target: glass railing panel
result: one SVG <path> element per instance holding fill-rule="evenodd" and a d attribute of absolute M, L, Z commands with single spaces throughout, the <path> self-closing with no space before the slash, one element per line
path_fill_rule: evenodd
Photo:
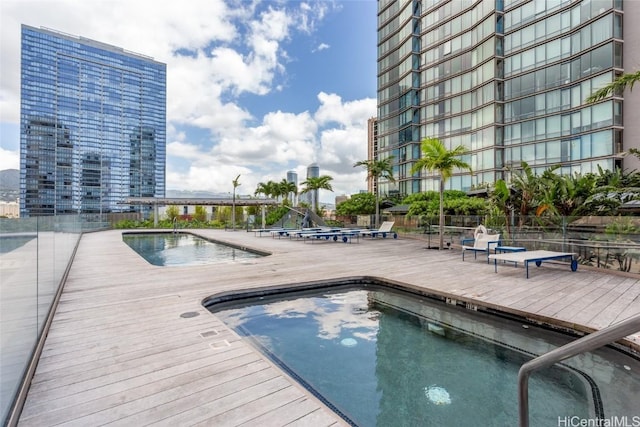
<path fill-rule="evenodd" d="M 66 216 L 13 219 L 0 218 L 0 403 L 0 419 L 6 420 L 14 400 L 19 390 L 32 358 L 49 313 L 82 231 L 91 231 L 108 228 L 101 218 L 87 222 L 81 216 Z"/>
<path fill-rule="evenodd" d="M 32 352 L 38 337 L 38 255 L 37 218 L 29 219 L 0 219 L 0 373 L 0 395 L 2 419 L 5 419 L 20 385 L 24 373 L 30 360 Z"/>

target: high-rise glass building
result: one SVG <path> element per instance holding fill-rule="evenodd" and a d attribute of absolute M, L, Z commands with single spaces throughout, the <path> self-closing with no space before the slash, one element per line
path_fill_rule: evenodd
<path fill-rule="evenodd" d="M 166 127 L 166 65 L 151 58 L 95 41 L 46 29 L 39 29 L 23 25 L 21 55 L 21 122 L 20 213 L 24 217 L 78 213 L 105 213 L 134 211 L 146 208 L 122 204 L 129 197 L 165 197 Z"/>
<path fill-rule="evenodd" d="M 312 190 L 304 194 L 300 195 L 300 201 L 307 203 L 311 206 L 313 206 L 313 202 L 315 201 L 317 207 L 320 203 L 319 198 L 319 190 Z M 306 177 L 307 179 L 312 178 L 318 178 L 320 175 L 320 169 L 317 163 L 311 163 L 307 168 L 307 172 Z"/>
<path fill-rule="evenodd" d="M 298 179 L 296 171 L 290 170 L 292 171 L 287 171 L 286 178 L 287 182 L 292 183 L 297 187 L 298 185 Z M 293 206 L 297 206 L 297 193 L 290 193 L 287 197 L 291 202 Z"/>
<path fill-rule="evenodd" d="M 378 152 L 377 137 L 378 139 L 377 130 L 377 118 L 373 117 L 367 120 L 367 134 L 368 148 L 367 152 L 368 156 L 368 160 L 378 160 L 377 156 Z M 367 175 L 367 191 L 372 194 L 377 194 L 377 180 L 370 175 Z"/>
<path fill-rule="evenodd" d="M 380 182 L 381 194 L 398 192 L 403 195 L 439 188 L 437 174 L 424 171 L 411 175 L 410 170 L 421 155 L 420 142 L 425 137 L 438 137 L 449 150 L 461 144 L 470 151 L 464 160 L 471 165 L 474 173 L 458 170 L 445 186 L 449 189 L 467 190 L 501 179 L 509 180 L 511 171 L 520 167 L 523 160 L 537 173 L 556 165 L 562 174 L 597 172 L 599 168 L 629 167 L 636 159 L 623 158 L 622 153 L 629 148 L 639 146 L 640 119 L 638 94 L 616 94 L 595 104 L 584 103 L 589 95 L 624 72 L 627 63 L 633 72 L 640 63 L 640 30 L 633 28 L 634 22 L 640 22 L 640 2 L 616 0 L 378 0 L 378 110 L 376 158 L 383 159 L 394 155 L 396 183 Z"/>

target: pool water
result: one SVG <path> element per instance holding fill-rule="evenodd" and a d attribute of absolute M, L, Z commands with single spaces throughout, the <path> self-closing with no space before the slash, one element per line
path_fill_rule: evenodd
<path fill-rule="evenodd" d="M 146 234 L 127 233 L 123 235 L 123 241 L 141 256 L 150 263 L 157 266 L 181 266 L 198 265 L 244 261 L 263 256 L 263 255 L 218 243 L 214 243 L 190 234 L 182 233 L 168 233 Z"/>
<path fill-rule="evenodd" d="M 2 254 L 10 252 L 21 247 L 35 238 L 35 235 L 28 236 L 0 236 L 0 254 Z"/>
<path fill-rule="evenodd" d="M 274 361 L 353 425 L 366 426 L 461 426 L 472 425 L 497 426 L 518 425 L 517 374 L 520 366 L 531 358 L 572 340 L 567 335 L 397 291 L 374 286 L 361 288 L 324 289 L 296 294 L 264 297 L 232 303 L 206 304 L 210 310 L 241 335 L 248 337 Z M 558 417 L 578 417 L 582 419 L 610 416 L 638 415 L 633 401 L 640 391 L 640 363 L 614 350 L 610 349 L 574 358 L 562 365 L 535 372 L 529 381 L 530 421 L 532 426 L 558 425 Z"/>

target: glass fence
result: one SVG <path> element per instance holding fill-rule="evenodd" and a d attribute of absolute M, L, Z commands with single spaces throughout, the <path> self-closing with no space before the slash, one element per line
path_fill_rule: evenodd
<path fill-rule="evenodd" d="M 108 228 L 108 223 L 103 222 L 101 217 L 73 216 L 42 217 L 15 219 L 0 218 L 0 415 L 0 419 L 6 421 L 44 327 L 46 320 L 82 232 Z"/>
<path fill-rule="evenodd" d="M 82 233 L 110 228 L 105 216 L 60 216 L 19 219 L 0 219 L 0 412 L 2 420 L 6 420 L 35 350 L 50 310 Z M 539 218 L 511 218 L 508 222 L 501 216 L 445 216 L 443 245 L 447 248 L 458 249 L 463 238 L 473 237 L 473 230 L 481 224 L 494 233 L 500 233 L 503 244 L 524 247 L 528 250 L 541 249 L 576 253 L 580 264 L 600 268 L 640 274 L 640 216 L 623 217 Z M 394 228 L 400 235 L 423 239 L 428 247 L 436 249 L 439 245 L 439 218 L 383 214 L 379 221 L 394 221 Z M 332 222 L 347 227 L 371 227 L 375 222 L 373 216 L 332 218 Z"/>
<path fill-rule="evenodd" d="M 455 249 L 463 239 L 473 238 L 474 229 L 479 225 L 483 225 L 494 234 L 499 234 L 503 245 L 523 247 L 529 250 L 545 250 L 575 253 L 579 264 L 598 268 L 640 274 L 640 216 L 574 217 L 534 217 L 514 218 L 508 223 L 502 217 L 480 216 L 445 216 L 443 245 L 447 248 Z M 398 216 L 386 215 L 381 220 L 394 221 L 394 230 L 426 240 L 428 246 L 435 249 L 439 246 L 439 217 Z"/>

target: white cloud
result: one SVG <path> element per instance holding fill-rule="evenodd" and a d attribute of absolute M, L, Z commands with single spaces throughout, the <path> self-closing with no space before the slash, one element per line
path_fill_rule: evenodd
<path fill-rule="evenodd" d="M 316 52 L 328 49 L 330 48 L 330 45 L 325 43 L 320 43 L 314 50 L 314 52 Z"/>
<path fill-rule="evenodd" d="M 363 119 L 366 120 L 375 115 L 376 107 L 376 99 L 363 99 L 344 103 L 339 95 L 335 94 L 329 94 L 322 92 L 318 96 L 321 105 L 315 115 L 316 120 L 320 123 L 324 124 L 335 123 L 343 126 L 360 125 Z"/>
<path fill-rule="evenodd" d="M 0 170 L 11 169 L 19 169 L 20 167 L 19 151 L 14 151 L 6 150 L 0 147 Z"/>
<path fill-rule="evenodd" d="M 220 144 L 215 147 L 214 152 L 229 156 L 237 156 L 254 165 L 262 165 L 266 162 L 281 164 L 286 164 L 290 161 L 311 161 L 315 148 L 315 135 L 317 128 L 316 124 L 308 113 L 294 114 L 277 111 L 266 115 L 259 126 L 247 128 L 233 136 L 223 136 Z"/>
<path fill-rule="evenodd" d="M 223 0 L 192 0 L 185 2 L 164 2 L 160 8 L 155 0 L 141 0 L 133 2 L 114 1 L 36 0 L 3 0 L 0 4 L 0 33 L 2 73 L 0 115 L 4 121 L 18 122 L 19 111 L 20 45 L 20 24 L 50 28 L 73 35 L 77 35 L 117 46 L 126 46 L 127 50 L 138 52 L 170 65 L 175 52 L 178 48 L 199 49 L 212 41 L 229 42 L 237 38 L 237 29 L 231 21 L 238 12 L 228 8 Z"/>
<path fill-rule="evenodd" d="M 347 102 L 343 102 L 340 96 L 335 94 L 319 93 L 318 98 L 321 104 L 314 116 L 315 120 L 326 129 L 321 133 L 321 143 L 322 149 L 319 161 L 339 175 L 353 173 L 353 163 L 367 158 L 367 120 L 375 114 L 376 108 L 376 100 L 371 98 Z"/>
<path fill-rule="evenodd" d="M 175 141 L 167 144 L 167 154 L 173 157 L 193 161 L 203 161 L 202 156 L 203 154 L 201 150 L 198 146 L 183 142 Z"/>
<path fill-rule="evenodd" d="M 19 122 L 20 70 L 20 25 L 41 26 L 107 43 L 149 56 L 167 64 L 167 188 L 229 192 L 232 178 L 241 173 L 242 194 L 252 194 L 258 182 L 270 180 L 280 181 L 291 168 L 298 172 L 300 182 L 305 181 L 307 164 L 319 162 L 322 173 L 334 176 L 334 195 L 353 192 L 364 187 L 364 174 L 352 168 L 353 162 L 366 158 L 366 120 L 376 112 L 375 99 L 344 101 L 339 94 L 318 93 L 318 109 L 299 112 L 287 111 L 287 105 L 274 105 L 270 112 L 257 115 L 245 102 L 248 97 L 262 97 L 288 87 L 287 67 L 290 61 L 287 49 L 294 38 L 312 35 L 330 11 L 340 11 L 339 2 L 254 2 L 214 0 L 190 0 L 186 2 L 159 2 L 152 0 L 125 1 L 27 0 L 1 0 L 0 5 L 0 64 L 0 118 L 14 126 Z M 19 152 L 10 150 L 6 144 L 0 148 L 0 169 L 19 167 Z M 315 51 L 330 49 L 328 44 L 320 43 Z"/>
<path fill-rule="evenodd" d="M 375 99 L 368 99 L 343 103 L 339 96 L 322 93 L 317 98 L 325 101 L 313 116 L 307 112 L 296 114 L 278 111 L 265 115 L 261 123 L 253 127 L 228 128 L 219 141 L 211 150 L 195 145 L 177 141 L 168 145 L 168 155 L 191 160 L 191 167 L 182 173 L 175 173 L 168 177 L 167 188 L 174 189 L 184 188 L 185 184 L 199 184 L 191 188 L 227 193 L 230 181 L 228 177 L 242 173 L 245 186 L 239 191 L 243 194 L 252 194 L 258 182 L 279 181 L 286 176 L 287 170 L 294 169 L 298 173 L 299 183 L 305 181 L 307 165 L 317 161 L 321 167 L 321 173 L 332 176 L 333 193 L 325 192 L 321 196 L 323 201 L 330 201 L 337 195 L 354 193 L 366 187 L 366 173 L 361 169 L 352 167 L 355 162 L 366 159 L 367 120 L 375 111 Z M 243 165 L 244 173 L 237 168 L 231 168 L 227 165 Z M 222 174 L 227 178 L 219 180 L 211 178 Z M 334 108 L 338 114 L 328 114 Z"/>
<path fill-rule="evenodd" d="M 232 180 L 238 175 L 242 176 L 239 180 L 241 187 L 235 191 L 240 194 L 252 193 L 256 186 L 248 187 L 245 184 L 245 177 L 252 174 L 250 169 L 229 165 L 219 164 L 214 167 L 198 166 L 192 165 L 187 174 L 182 174 L 171 172 L 167 174 L 167 189 L 194 189 L 219 193 L 231 193 L 233 190 Z"/>
<path fill-rule="evenodd" d="M 322 154 L 318 161 L 323 164 L 339 173 L 350 173 L 354 163 L 362 160 L 366 160 L 367 154 L 366 146 L 367 140 L 366 126 L 352 127 L 344 129 L 331 129 L 327 130 L 322 133 Z"/>
<path fill-rule="evenodd" d="M 310 34 L 314 32 L 318 23 L 323 20 L 330 9 L 334 8 L 335 10 L 339 10 L 342 6 L 331 2 L 315 1 L 311 3 L 305 2 L 300 2 L 299 12 L 295 17 L 296 29 L 305 33 Z"/>

